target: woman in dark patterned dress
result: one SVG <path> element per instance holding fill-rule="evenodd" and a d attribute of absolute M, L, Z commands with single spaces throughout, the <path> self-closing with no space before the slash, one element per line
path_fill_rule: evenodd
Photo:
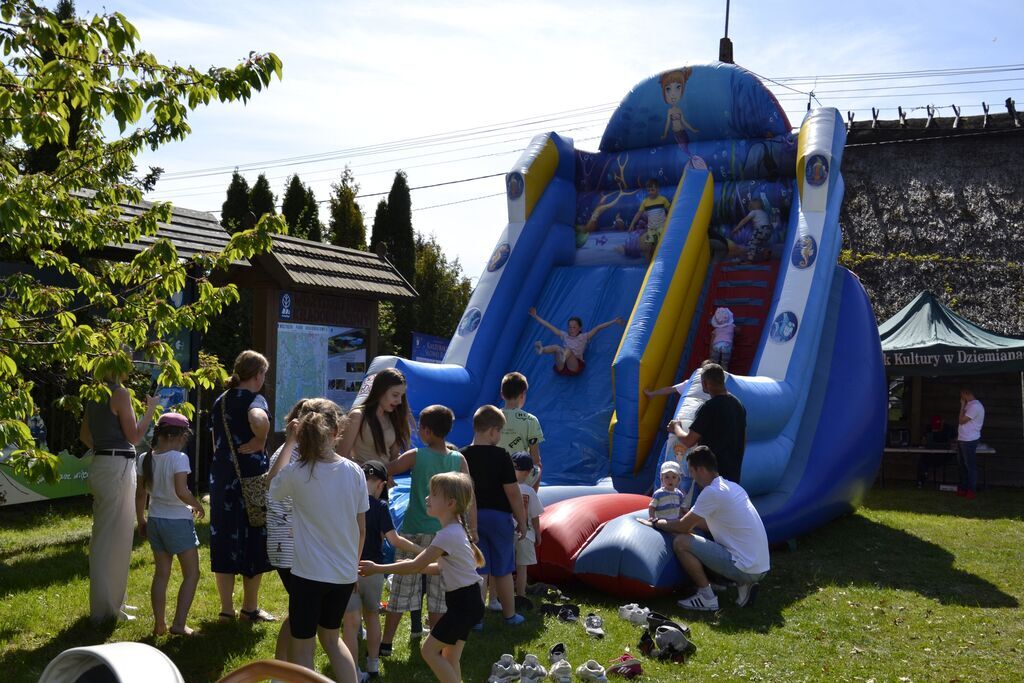
<path fill-rule="evenodd" d="M 265 445 L 271 426 L 268 402 L 259 392 L 264 383 L 269 364 L 265 357 L 255 351 L 245 350 L 237 357 L 227 391 L 215 400 L 211 413 L 214 449 L 210 475 L 210 545 L 211 567 L 215 575 L 221 606 L 220 619 L 225 622 L 235 618 L 233 594 L 236 575 L 242 575 L 243 594 L 240 615 L 244 621 L 276 621 L 275 617 L 259 607 L 259 590 L 262 574 L 272 570 L 267 554 L 265 526 L 253 527 L 249 524 L 226 430 L 229 429 L 239 461 L 239 468 L 243 477 L 257 476 L 268 471 L 269 460 Z"/>

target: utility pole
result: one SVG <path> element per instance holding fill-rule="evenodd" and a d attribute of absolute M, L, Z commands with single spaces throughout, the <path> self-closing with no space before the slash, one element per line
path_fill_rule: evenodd
<path fill-rule="evenodd" d="M 728 37 L 730 0 L 726 0 L 725 28 L 724 37 L 720 39 L 719 52 L 719 61 L 732 64 L 734 63 L 733 56 L 733 46 L 731 41 Z"/>

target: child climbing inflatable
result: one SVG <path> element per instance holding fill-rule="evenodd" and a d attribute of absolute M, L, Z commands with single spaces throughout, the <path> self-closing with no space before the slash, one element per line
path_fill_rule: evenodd
<path fill-rule="evenodd" d="M 544 346 L 539 340 L 535 342 L 535 348 L 538 355 L 545 354 L 551 354 L 555 356 L 555 362 L 554 369 L 557 374 L 565 376 L 577 376 L 585 370 L 584 352 L 589 341 L 598 332 L 614 324 L 624 325 L 625 321 L 620 317 L 602 323 L 585 332 L 582 329 L 582 320 L 576 316 L 570 317 L 567 326 L 567 331 L 560 330 L 537 314 L 536 308 L 530 307 L 529 312 L 530 316 L 560 338 L 563 345 L 550 345 Z"/>

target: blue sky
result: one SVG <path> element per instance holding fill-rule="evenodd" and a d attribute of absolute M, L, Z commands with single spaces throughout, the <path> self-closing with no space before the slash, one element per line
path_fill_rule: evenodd
<path fill-rule="evenodd" d="M 280 196 L 287 176 L 297 171 L 322 200 L 348 161 L 365 195 L 388 191 L 395 169 L 406 169 L 412 187 L 506 172 L 532 135 L 554 129 L 576 139 L 578 148 L 595 149 L 612 105 L 646 76 L 684 63 L 716 60 L 724 21 L 724 0 L 577 2 L 330 2 L 298 0 L 290 5 L 260 0 L 212 2 L 78 1 L 79 14 L 120 10 L 140 29 L 143 47 L 162 60 L 204 66 L 233 64 L 252 51 L 274 51 L 284 61 L 284 78 L 247 104 L 214 105 L 191 114 L 193 136 L 141 159 L 141 165 L 162 165 L 169 174 L 150 197 L 197 210 L 219 210 L 230 174 L 176 177 L 172 174 L 251 164 L 250 183 L 262 167 Z M 1024 72 L 815 85 L 813 76 L 946 69 L 1023 63 L 1024 2 L 1009 0 L 973 3 L 929 2 L 738 0 L 732 3 L 730 29 L 736 63 L 766 77 L 809 76 L 791 86 L 802 91 L 815 89 L 819 103 L 869 119 L 871 105 L 883 108 L 882 118 L 896 118 L 895 107 L 960 104 L 964 115 L 980 113 L 983 98 L 1001 113 L 1007 95 L 1024 104 Z M 413 191 L 414 228 L 437 237 L 450 257 L 458 257 L 471 278 L 479 274 L 506 220 L 501 180 L 496 177 Z M 797 126 L 806 106 L 806 96 L 773 86 Z M 379 144 L 456 131 L 461 133 L 442 144 L 380 148 Z M 269 161 L 369 146 L 374 149 L 333 155 L 317 163 L 287 164 Z M 377 198 L 361 199 L 369 228 Z"/>

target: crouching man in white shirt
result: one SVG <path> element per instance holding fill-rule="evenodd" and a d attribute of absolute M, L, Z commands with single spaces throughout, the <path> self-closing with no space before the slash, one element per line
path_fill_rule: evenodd
<path fill-rule="evenodd" d="M 756 596 L 758 583 L 770 569 L 768 542 L 764 526 L 746 491 L 738 484 L 720 477 L 714 453 L 706 446 L 697 446 L 686 455 L 691 476 L 702 488 L 692 509 L 678 521 L 665 520 L 641 521 L 659 530 L 674 534 L 673 549 L 682 566 L 698 589 L 694 595 L 678 602 L 679 606 L 690 610 L 715 611 L 719 609 L 719 603 L 705 572 L 706 567 L 725 578 L 736 582 L 738 589 L 737 605 L 744 607 L 751 604 Z M 714 541 L 691 532 L 697 528 L 709 531 Z"/>

